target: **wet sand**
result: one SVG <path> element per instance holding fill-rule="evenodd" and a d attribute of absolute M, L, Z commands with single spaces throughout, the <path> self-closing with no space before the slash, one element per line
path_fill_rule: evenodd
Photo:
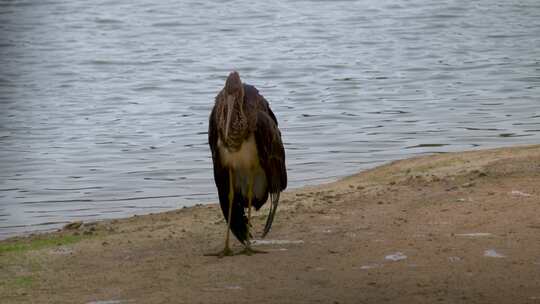
<path fill-rule="evenodd" d="M 225 225 L 218 205 L 204 205 L 164 213 L 73 226 L 58 232 L 0 241 L 0 298 L 3 303 L 414 303 L 540 303 L 540 145 L 428 156 L 394 162 L 332 183 L 285 192 L 272 230 L 265 240 L 255 243 L 258 248 L 269 252 L 252 256 L 241 255 L 220 259 L 202 254 L 222 249 Z M 267 210 L 257 213 L 254 225 L 257 236 L 262 230 Z M 241 251 L 241 246 L 235 241 L 232 250 Z"/>

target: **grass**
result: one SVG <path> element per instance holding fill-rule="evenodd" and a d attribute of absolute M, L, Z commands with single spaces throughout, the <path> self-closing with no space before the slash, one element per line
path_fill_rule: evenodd
<path fill-rule="evenodd" d="M 34 280 L 32 277 L 28 276 L 22 276 L 14 279 L 12 283 L 15 286 L 22 288 L 26 288 L 31 287 L 32 283 L 33 285 Z"/>
<path fill-rule="evenodd" d="M 22 276 L 6 278 L 5 280 L 0 281 L 0 293 L 4 296 L 10 295 L 14 295 L 33 287 L 36 281 L 33 277 L 26 275 Z"/>
<path fill-rule="evenodd" d="M 8 243 L 0 244 L 0 254 L 15 252 L 23 252 L 31 250 L 37 250 L 45 248 L 66 245 L 76 243 L 80 241 L 83 237 L 82 236 L 67 235 L 63 236 L 48 237 L 41 239 L 36 239 L 28 241 L 24 240 L 19 242 L 13 243 Z"/>

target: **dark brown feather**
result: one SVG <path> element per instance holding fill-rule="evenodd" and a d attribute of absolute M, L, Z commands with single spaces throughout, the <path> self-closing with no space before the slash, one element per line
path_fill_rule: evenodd
<path fill-rule="evenodd" d="M 209 119 L 209 129 L 208 136 L 214 168 L 214 178 L 218 191 L 221 209 L 226 219 L 228 213 L 229 169 L 222 165 L 219 153 L 218 140 L 225 144 L 227 149 L 233 150 L 238 149 L 252 133 L 255 138 L 260 164 L 264 171 L 267 182 L 264 197 L 253 198 L 253 207 L 258 210 L 266 201 L 270 195 L 272 204 L 263 235 L 269 231 L 276 211 L 279 199 L 279 193 L 287 187 L 287 176 L 285 162 L 285 153 L 277 120 L 268 103 L 255 87 L 247 84 L 242 84 L 241 88 L 237 87 L 240 80 L 238 74 L 233 72 L 229 75 L 224 88 L 216 97 L 216 102 Z M 247 219 L 243 208 L 247 206 L 247 198 L 239 191 L 235 191 L 231 220 L 231 231 L 243 244 L 247 238 Z M 234 105 L 231 127 L 225 139 L 224 123 L 227 104 L 226 99 L 228 95 L 242 96 L 241 102 Z"/>

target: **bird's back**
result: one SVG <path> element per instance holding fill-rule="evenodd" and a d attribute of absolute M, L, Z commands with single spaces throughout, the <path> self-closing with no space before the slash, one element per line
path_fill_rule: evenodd
<path fill-rule="evenodd" d="M 253 86 L 248 84 L 244 84 L 244 101 L 247 107 L 254 109 L 253 113 L 257 113 L 262 112 L 266 114 L 273 120 L 276 125 L 278 124 L 277 120 L 275 116 L 270 109 L 269 104 L 263 96 L 259 94 L 259 91 Z"/>

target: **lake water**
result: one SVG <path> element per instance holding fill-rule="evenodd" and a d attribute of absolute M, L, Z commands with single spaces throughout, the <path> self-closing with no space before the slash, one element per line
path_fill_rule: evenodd
<path fill-rule="evenodd" d="M 427 0 L 359 1 L 171 1 L 94 1 L 0 0 L 0 238 L 24 232 L 56 228 L 69 221 L 103 219 L 155 212 L 217 200 L 207 139 L 207 119 L 215 97 L 231 69 L 237 69 L 245 82 L 255 85 L 269 101 L 280 122 L 285 143 L 291 188 L 328 181 L 389 161 L 425 153 L 465 150 L 540 142 L 540 4 L 537 0 L 511 1 L 431 1 Z"/>

